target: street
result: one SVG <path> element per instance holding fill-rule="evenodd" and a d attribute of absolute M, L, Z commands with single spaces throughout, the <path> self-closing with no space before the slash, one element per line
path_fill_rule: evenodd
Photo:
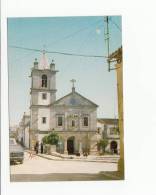
<path fill-rule="evenodd" d="M 30 158 L 28 153 L 25 153 L 24 162 L 23 164 L 19 164 L 11 165 L 11 181 L 57 181 L 84 180 L 100 180 L 105 179 L 103 172 L 113 171 L 117 171 L 117 163 L 110 163 L 96 162 L 70 161 L 50 160 L 34 155 L 33 158 Z"/>

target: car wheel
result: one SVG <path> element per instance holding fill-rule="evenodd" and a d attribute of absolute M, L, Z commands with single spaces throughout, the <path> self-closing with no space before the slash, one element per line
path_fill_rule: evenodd
<path fill-rule="evenodd" d="M 20 164 L 23 164 L 23 160 L 22 161 L 21 159 Z"/>

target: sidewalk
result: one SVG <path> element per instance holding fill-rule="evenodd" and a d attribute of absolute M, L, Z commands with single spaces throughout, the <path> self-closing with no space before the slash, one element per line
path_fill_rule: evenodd
<path fill-rule="evenodd" d="M 62 161 L 73 161 L 90 162 L 96 162 L 113 163 L 118 163 L 119 157 L 120 159 L 119 155 L 112 155 L 96 156 L 90 155 L 86 157 L 82 156 L 68 155 L 64 154 L 54 153 L 52 155 L 37 153 L 39 154 L 35 154 L 38 156 L 42 158 L 44 158 L 49 160 Z M 26 150 L 26 152 L 29 152 L 29 150 Z"/>

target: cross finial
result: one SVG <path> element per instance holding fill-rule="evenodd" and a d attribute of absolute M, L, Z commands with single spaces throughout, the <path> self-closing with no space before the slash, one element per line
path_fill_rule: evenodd
<path fill-rule="evenodd" d="M 72 83 L 72 92 L 74 93 L 75 92 L 75 88 L 74 84 L 76 81 L 77 80 L 74 79 L 70 80 Z"/>
<path fill-rule="evenodd" d="M 74 84 L 76 81 L 77 80 L 74 79 L 70 80 L 72 83 L 72 87 L 75 88 Z"/>
<path fill-rule="evenodd" d="M 46 51 L 46 45 L 44 43 L 43 48 L 43 54 L 47 53 L 46 52 L 45 49 Z"/>

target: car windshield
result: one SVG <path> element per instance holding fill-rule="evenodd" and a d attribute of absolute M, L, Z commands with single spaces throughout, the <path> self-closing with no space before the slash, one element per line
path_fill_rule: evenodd
<path fill-rule="evenodd" d="M 16 141 L 14 140 L 16 139 L 10 139 L 10 145 L 17 145 Z"/>

